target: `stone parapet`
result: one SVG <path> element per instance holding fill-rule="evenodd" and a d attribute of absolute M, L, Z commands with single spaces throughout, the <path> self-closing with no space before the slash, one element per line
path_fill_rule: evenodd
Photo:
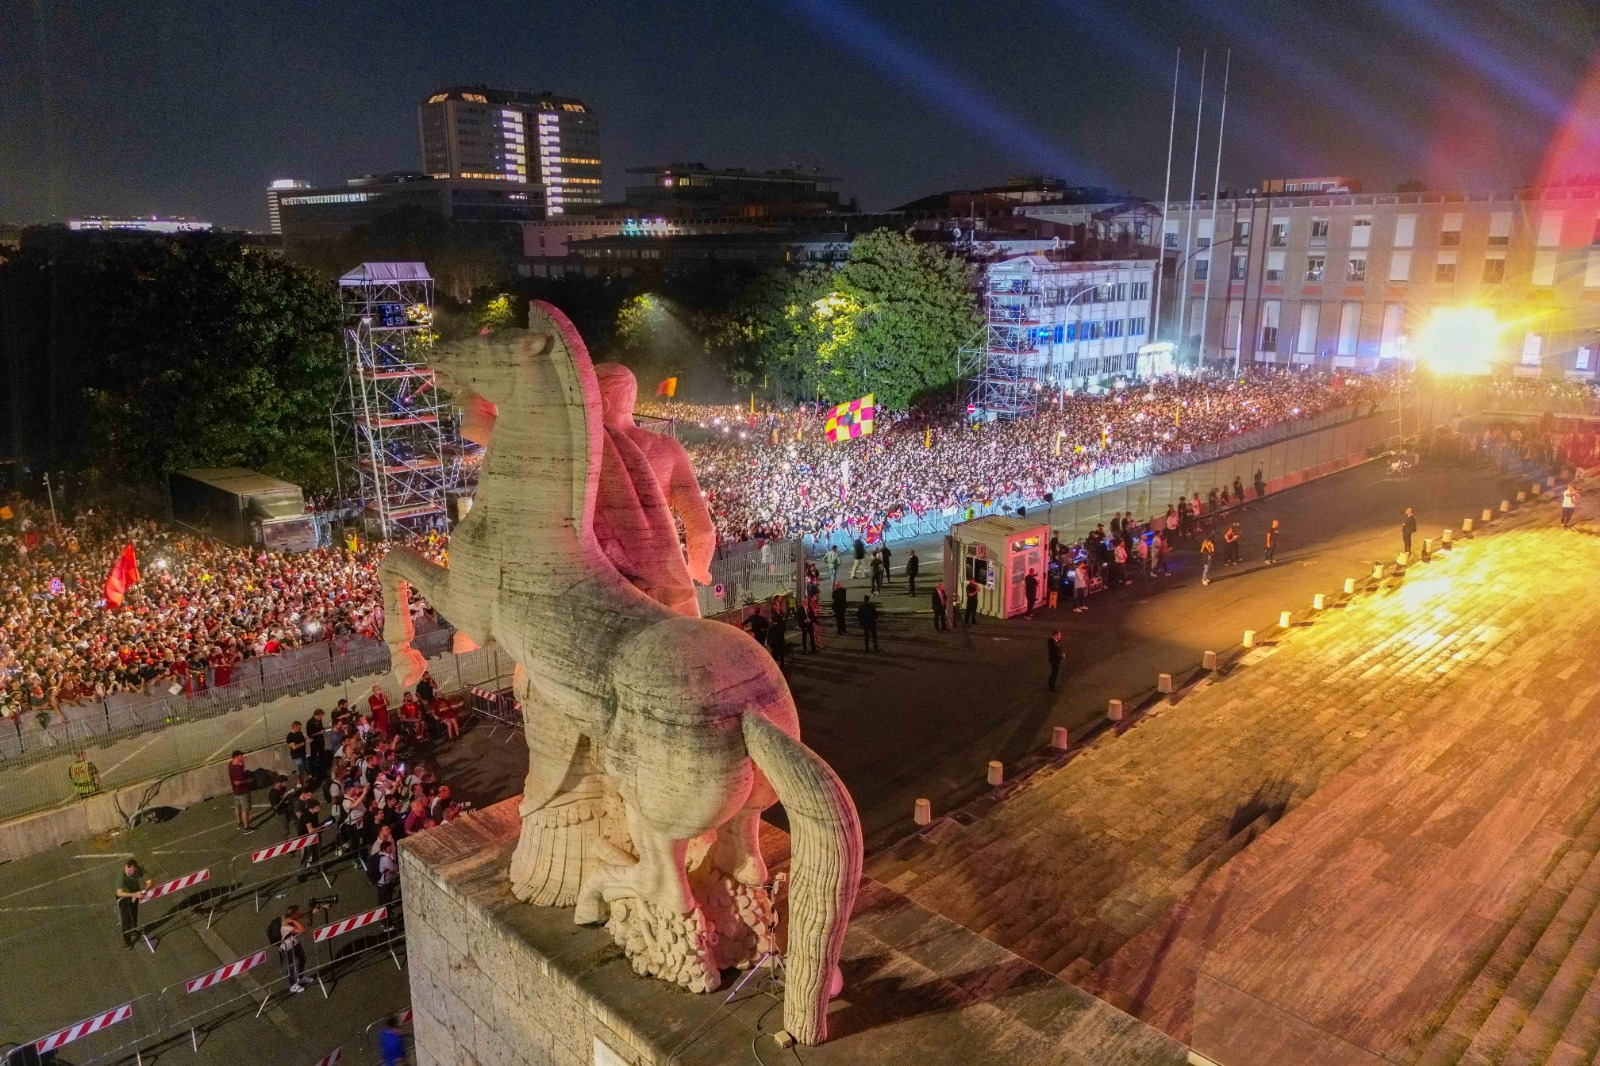
<path fill-rule="evenodd" d="M 404 841 L 401 862 L 418 1066 L 573 1066 L 619 1062 L 635 1066 L 712 1066 L 749 1060 L 752 1039 L 771 1057 L 779 1053 L 771 1035 L 781 1027 L 782 1010 L 761 974 L 726 1007 L 727 992 L 699 996 L 636 975 L 603 928 L 574 926 L 571 908 L 539 908 L 516 902 L 505 872 L 520 829 L 515 798 Z M 829 1012 L 829 1043 L 805 1052 L 813 1066 L 869 1063 L 891 1066 L 939 1061 L 1177 1066 L 1187 1058 L 1183 1045 L 869 878 L 857 898 L 844 949 L 845 990 Z M 764 825 L 763 850 L 776 869 L 788 863 L 788 837 Z"/>

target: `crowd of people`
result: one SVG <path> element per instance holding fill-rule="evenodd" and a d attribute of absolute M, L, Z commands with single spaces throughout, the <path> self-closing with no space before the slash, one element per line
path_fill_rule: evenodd
<path fill-rule="evenodd" d="M 47 511 L 17 499 L 0 509 L 0 716 L 53 712 L 73 702 L 176 684 L 191 692 L 229 684 L 241 663 L 311 643 L 380 635 L 382 626 L 381 594 L 375 571 L 382 547 L 344 545 L 291 555 L 229 545 L 165 527 L 155 521 L 89 510 L 58 526 Z M 128 544 L 133 545 L 141 576 L 118 608 L 104 605 L 104 585 L 112 567 Z M 444 539 L 434 536 L 419 543 L 436 557 L 443 555 Z M 424 601 L 415 602 L 420 617 L 431 613 Z"/>
<path fill-rule="evenodd" d="M 838 444 L 823 439 L 826 405 L 804 405 L 782 412 L 668 402 L 643 408 L 642 413 L 673 419 L 688 449 L 721 539 L 728 542 L 842 531 L 849 540 L 889 521 L 944 513 L 1009 497 L 1035 499 L 1077 477 L 1149 457 L 1194 451 L 1255 430 L 1342 409 L 1362 410 L 1385 398 L 1393 382 L 1345 374 L 1279 373 L 1244 377 L 1188 376 L 1095 393 L 1041 394 L 1036 417 L 976 423 L 955 403 L 927 403 L 904 412 L 877 412 L 873 434 Z M 381 634 L 381 593 L 375 571 L 382 546 L 342 543 L 290 556 L 225 545 L 120 513 L 83 511 L 58 524 L 40 504 L 14 499 L 0 507 L 0 716 L 53 713 L 72 702 L 175 685 L 191 692 L 231 683 L 242 662 L 313 643 Z M 125 545 L 132 543 L 142 575 L 118 609 L 103 604 L 104 579 Z M 433 532 L 417 544 L 437 559 L 445 556 L 446 535 Z M 432 611 L 420 600 L 413 606 L 425 628 Z M 1515 382 L 1493 386 L 1526 392 L 1535 384 Z M 1545 386 L 1583 393 L 1589 386 Z"/>
<path fill-rule="evenodd" d="M 407 836 L 454 819 L 470 806 L 453 796 L 450 786 L 439 781 L 422 752 L 427 744 L 457 737 L 458 702 L 439 693 L 430 675 L 424 673 L 415 690 L 407 691 L 394 715 L 387 698 L 376 685 L 363 713 L 341 700 L 327 723 L 320 708 L 304 722 L 293 722 L 284 740 L 296 774 L 277 776 L 268 793 L 268 826 L 276 819 L 285 840 L 322 832 L 319 842 L 302 850 L 298 880 L 307 881 L 325 859 L 348 859 L 357 865 L 377 890 L 379 905 L 392 905 L 399 890 L 397 844 Z M 281 960 L 290 973 L 290 993 L 306 988 L 303 952 L 296 951 L 306 923 L 293 907 L 284 916 L 278 939 Z M 235 752 L 230 770 L 240 831 L 254 830 L 251 780 L 241 752 Z M 385 924 L 398 920 L 392 912 Z"/>
<path fill-rule="evenodd" d="M 992 422 L 969 421 L 966 411 L 952 403 L 927 403 L 904 413 L 879 412 L 871 435 L 840 444 L 829 443 L 822 434 L 827 407 L 806 404 L 787 412 L 755 413 L 739 406 L 707 407 L 674 403 L 645 408 L 648 413 L 677 421 L 721 536 L 734 540 L 815 534 L 835 529 L 861 530 L 890 518 L 939 512 L 1014 495 L 1035 499 L 1075 478 L 1160 454 L 1180 454 L 1267 426 L 1308 418 L 1333 409 L 1374 405 L 1393 385 L 1373 378 L 1335 374 L 1283 373 L 1242 378 L 1199 376 L 1164 379 L 1148 385 L 1097 393 L 1041 394 L 1036 417 Z"/>

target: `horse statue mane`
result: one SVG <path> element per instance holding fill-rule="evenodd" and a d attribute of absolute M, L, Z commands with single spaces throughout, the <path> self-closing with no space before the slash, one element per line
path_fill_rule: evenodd
<path fill-rule="evenodd" d="M 834 771 L 799 740 L 798 714 L 781 673 L 766 650 L 738 628 L 698 617 L 689 572 L 705 573 L 712 529 L 682 446 L 639 438 L 631 423 L 632 386 L 621 368 L 604 367 L 605 389 L 572 322 L 550 304 L 534 302 L 528 330 L 507 330 L 437 347 L 429 365 L 462 408 L 465 433 L 487 445 L 474 508 L 452 534 L 448 569 L 399 546 L 379 566 L 385 594 L 385 636 L 403 687 L 421 675 L 405 602 L 413 588 L 478 646 L 493 642 L 513 659 L 530 753 L 519 842 L 509 871 L 516 896 L 535 905 L 572 906 L 578 924 L 604 923 L 635 969 L 694 991 L 715 991 L 725 968 L 749 968 L 777 949 L 776 917 L 758 841 L 760 813 L 780 799 L 788 812 L 793 840 L 784 1025 L 803 1044 L 826 1040 L 828 1003 L 843 987 L 838 962 L 862 867 L 862 837 L 855 805 Z M 676 540 L 675 512 L 690 535 L 687 562 Z"/>

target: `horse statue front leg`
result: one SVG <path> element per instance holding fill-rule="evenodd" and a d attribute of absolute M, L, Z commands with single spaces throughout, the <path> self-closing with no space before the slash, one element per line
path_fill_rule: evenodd
<path fill-rule="evenodd" d="M 451 617 L 449 608 L 450 572 L 447 568 L 432 562 L 410 548 L 398 547 L 388 552 L 377 567 L 383 593 L 384 615 L 383 637 L 391 651 L 391 671 L 402 691 L 415 685 L 426 669 L 426 659 L 414 646 L 415 628 L 409 610 L 411 590 L 415 589 L 437 610 L 447 618 Z"/>

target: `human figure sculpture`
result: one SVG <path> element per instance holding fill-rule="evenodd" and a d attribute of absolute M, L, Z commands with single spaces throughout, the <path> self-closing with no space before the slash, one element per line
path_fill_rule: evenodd
<path fill-rule="evenodd" d="M 606 437 L 595 519 L 597 539 L 617 570 L 648 595 L 682 614 L 699 615 L 692 579 L 710 585 L 709 563 L 715 548 L 715 530 L 685 449 L 674 439 L 639 428 L 633 419 L 638 385 L 632 372 L 619 364 L 607 363 L 594 367 L 602 401 Z M 679 549 L 674 513 L 683 524 L 689 559 Z M 626 535 L 615 529 L 626 526 Z"/>
<path fill-rule="evenodd" d="M 639 465 L 623 457 L 627 479 L 602 478 L 607 442 L 598 380 L 578 332 L 557 309 L 538 301 L 530 309 L 530 327 L 440 346 L 431 359 L 439 381 L 464 407 L 468 429 L 487 443 L 475 506 L 453 534 L 448 569 L 407 548 L 392 549 L 380 566 L 394 669 L 407 687 L 422 673 L 405 604 L 413 587 L 480 646 L 492 640 L 517 663 L 515 686 L 526 707 L 538 708 L 526 722 L 531 764 L 523 804 L 523 833 L 512 863 L 513 890 L 525 900 L 574 905 L 578 924 L 604 921 L 635 969 L 705 992 L 719 987 L 722 968 L 751 964 L 774 946 L 772 912 L 758 840 L 760 812 L 781 798 L 789 815 L 793 842 L 784 1026 L 803 1044 L 825 1040 L 827 1002 L 842 986 L 837 960 L 862 869 L 861 829 L 852 800 L 832 769 L 798 740 L 798 717 L 785 682 L 769 654 L 732 625 L 679 614 L 622 576 L 603 551 L 595 530 L 601 513 L 620 542 L 657 542 L 661 486 L 650 494 Z"/>

